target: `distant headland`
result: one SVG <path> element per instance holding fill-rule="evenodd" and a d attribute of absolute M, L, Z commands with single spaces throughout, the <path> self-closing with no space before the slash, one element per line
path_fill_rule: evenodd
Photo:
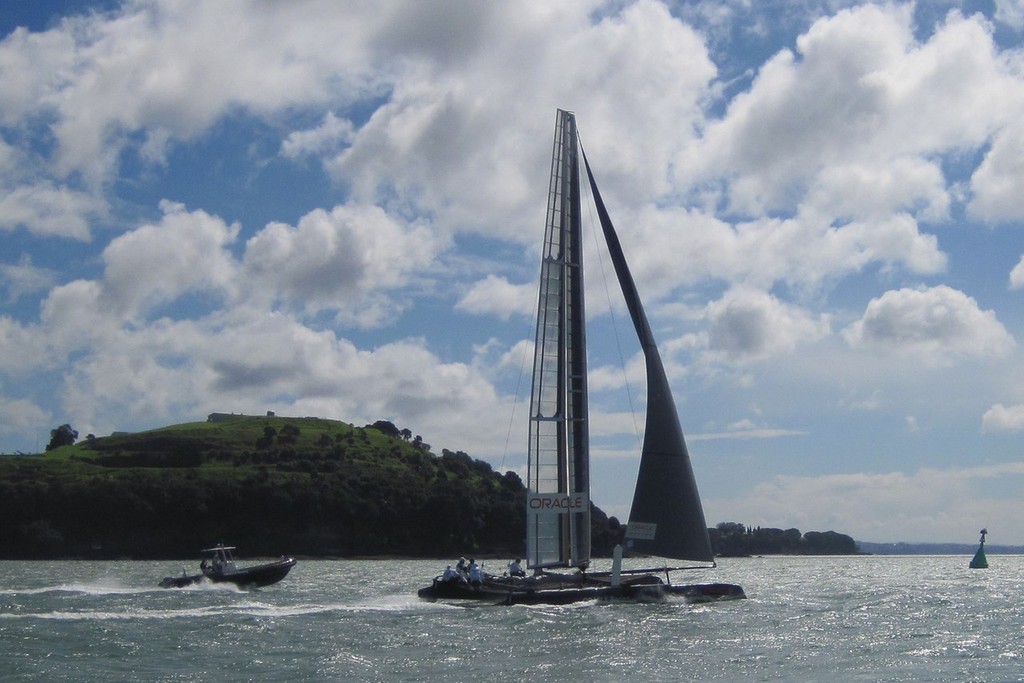
<path fill-rule="evenodd" d="M 80 440 L 70 424 L 55 428 L 45 455 L 0 456 L 0 559 L 89 558 L 163 559 L 193 557 L 198 549 L 220 541 L 236 545 L 248 556 L 295 555 L 309 557 L 398 556 L 432 558 L 465 555 L 511 557 L 522 553 L 525 525 L 525 487 L 516 472 L 495 472 L 488 463 L 446 448 L 436 455 L 420 436 L 382 420 L 360 427 L 344 422 L 313 417 L 252 416 L 213 412 L 205 422 L 185 423 L 137 433 L 115 433 L 102 438 L 91 434 Z M 756 528 L 725 521 L 709 531 L 715 553 L 725 556 L 764 554 L 850 554 L 862 551 L 851 537 L 841 533 Z M 624 525 L 595 507 L 591 524 L 594 556 L 608 556 L 624 534 Z"/>

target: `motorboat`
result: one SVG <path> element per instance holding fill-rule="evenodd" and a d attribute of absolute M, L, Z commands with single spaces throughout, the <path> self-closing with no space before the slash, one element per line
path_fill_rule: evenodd
<path fill-rule="evenodd" d="M 203 582 L 218 583 L 231 583 L 243 588 L 264 587 L 281 581 L 298 562 L 292 557 L 283 557 L 273 562 L 246 567 L 238 567 L 233 556 L 234 547 L 221 545 L 200 551 L 204 557 L 200 565 L 200 574 L 190 574 L 184 569 L 181 576 L 167 576 L 159 582 L 160 587 L 167 588 L 183 587 Z"/>

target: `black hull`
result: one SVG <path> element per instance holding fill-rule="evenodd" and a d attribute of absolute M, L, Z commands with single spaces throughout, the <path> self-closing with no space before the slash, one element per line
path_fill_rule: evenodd
<path fill-rule="evenodd" d="M 284 579 L 291 569 L 298 562 L 293 558 L 283 558 L 275 562 L 236 570 L 232 572 L 189 575 L 164 578 L 159 585 L 164 588 L 178 588 L 200 583 L 206 581 L 214 583 L 230 583 L 242 588 L 256 588 L 271 585 Z"/>
<path fill-rule="evenodd" d="M 418 590 L 418 596 L 427 601 L 448 600 L 461 600 L 480 601 L 501 605 L 533 604 L 562 605 L 588 601 L 625 601 L 645 603 L 661 602 L 672 597 L 681 598 L 690 603 L 702 603 L 741 599 L 746 597 L 740 585 L 720 583 L 677 585 L 666 584 L 658 577 L 649 573 L 622 579 L 621 585 L 612 586 L 606 577 L 599 578 L 552 575 L 523 579 L 511 579 L 507 577 L 486 577 L 480 586 L 474 587 L 464 581 L 444 581 L 437 577 L 431 585 Z"/>
<path fill-rule="evenodd" d="M 740 599 L 745 599 L 746 595 L 741 586 L 737 584 L 719 583 L 710 583 L 708 584 L 678 585 L 664 586 L 664 592 L 669 595 L 681 595 L 690 603 L 701 603 Z"/>

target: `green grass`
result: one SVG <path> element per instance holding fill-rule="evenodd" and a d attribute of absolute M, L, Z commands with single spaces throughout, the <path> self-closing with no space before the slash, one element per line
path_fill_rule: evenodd
<path fill-rule="evenodd" d="M 61 460 L 80 458 L 100 458 L 113 453 L 130 453 L 164 447 L 194 447 L 205 451 L 251 451 L 256 449 L 258 440 L 263 437 L 265 428 L 269 426 L 279 434 L 288 424 L 298 428 L 299 434 L 292 447 L 299 451 L 322 448 L 322 440 L 325 434 L 333 443 L 339 436 L 343 438 L 357 430 L 351 424 L 339 421 L 312 417 L 299 418 L 256 416 L 238 416 L 217 422 L 200 422 L 184 423 L 136 433 L 116 433 L 109 436 L 80 441 L 72 446 L 63 446 L 45 453 L 46 459 Z M 375 430 L 368 430 L 370 442 L 378 446 L 384 443 L 385 437 Z"/>

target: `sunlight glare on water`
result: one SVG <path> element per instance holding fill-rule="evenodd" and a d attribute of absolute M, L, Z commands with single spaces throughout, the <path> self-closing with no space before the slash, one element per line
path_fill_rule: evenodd
<path fill-rule="evenodd" d="M 5 681 L 190 681 L 208 677 L 222 681 L 281 680 L 296 681 L 425 681 L 445 679 L 557 681 L 685 680 L 772 681 L 862 680 L 867 681 L 1018 680 L 1024 652 L 1023 557 L 991 555 L 989 570 L 968 570 L 969 558 L 954 556 L 767 557 L 722 560 L 718 569 L 696 580 L 742 583 L 750 599 L 714 605 L 662 604 L 580 604 L 561 607 L 466 605 L 421 602 L 415 595 L 444 565 L 433 561 L 301 561 L 283 582 L 251 593 L 223 586 L 162 590 L 155 585 L 166 574 L 180 572 L 180 564 L 153 562 L 0 562 L 0 667 Z"/>

